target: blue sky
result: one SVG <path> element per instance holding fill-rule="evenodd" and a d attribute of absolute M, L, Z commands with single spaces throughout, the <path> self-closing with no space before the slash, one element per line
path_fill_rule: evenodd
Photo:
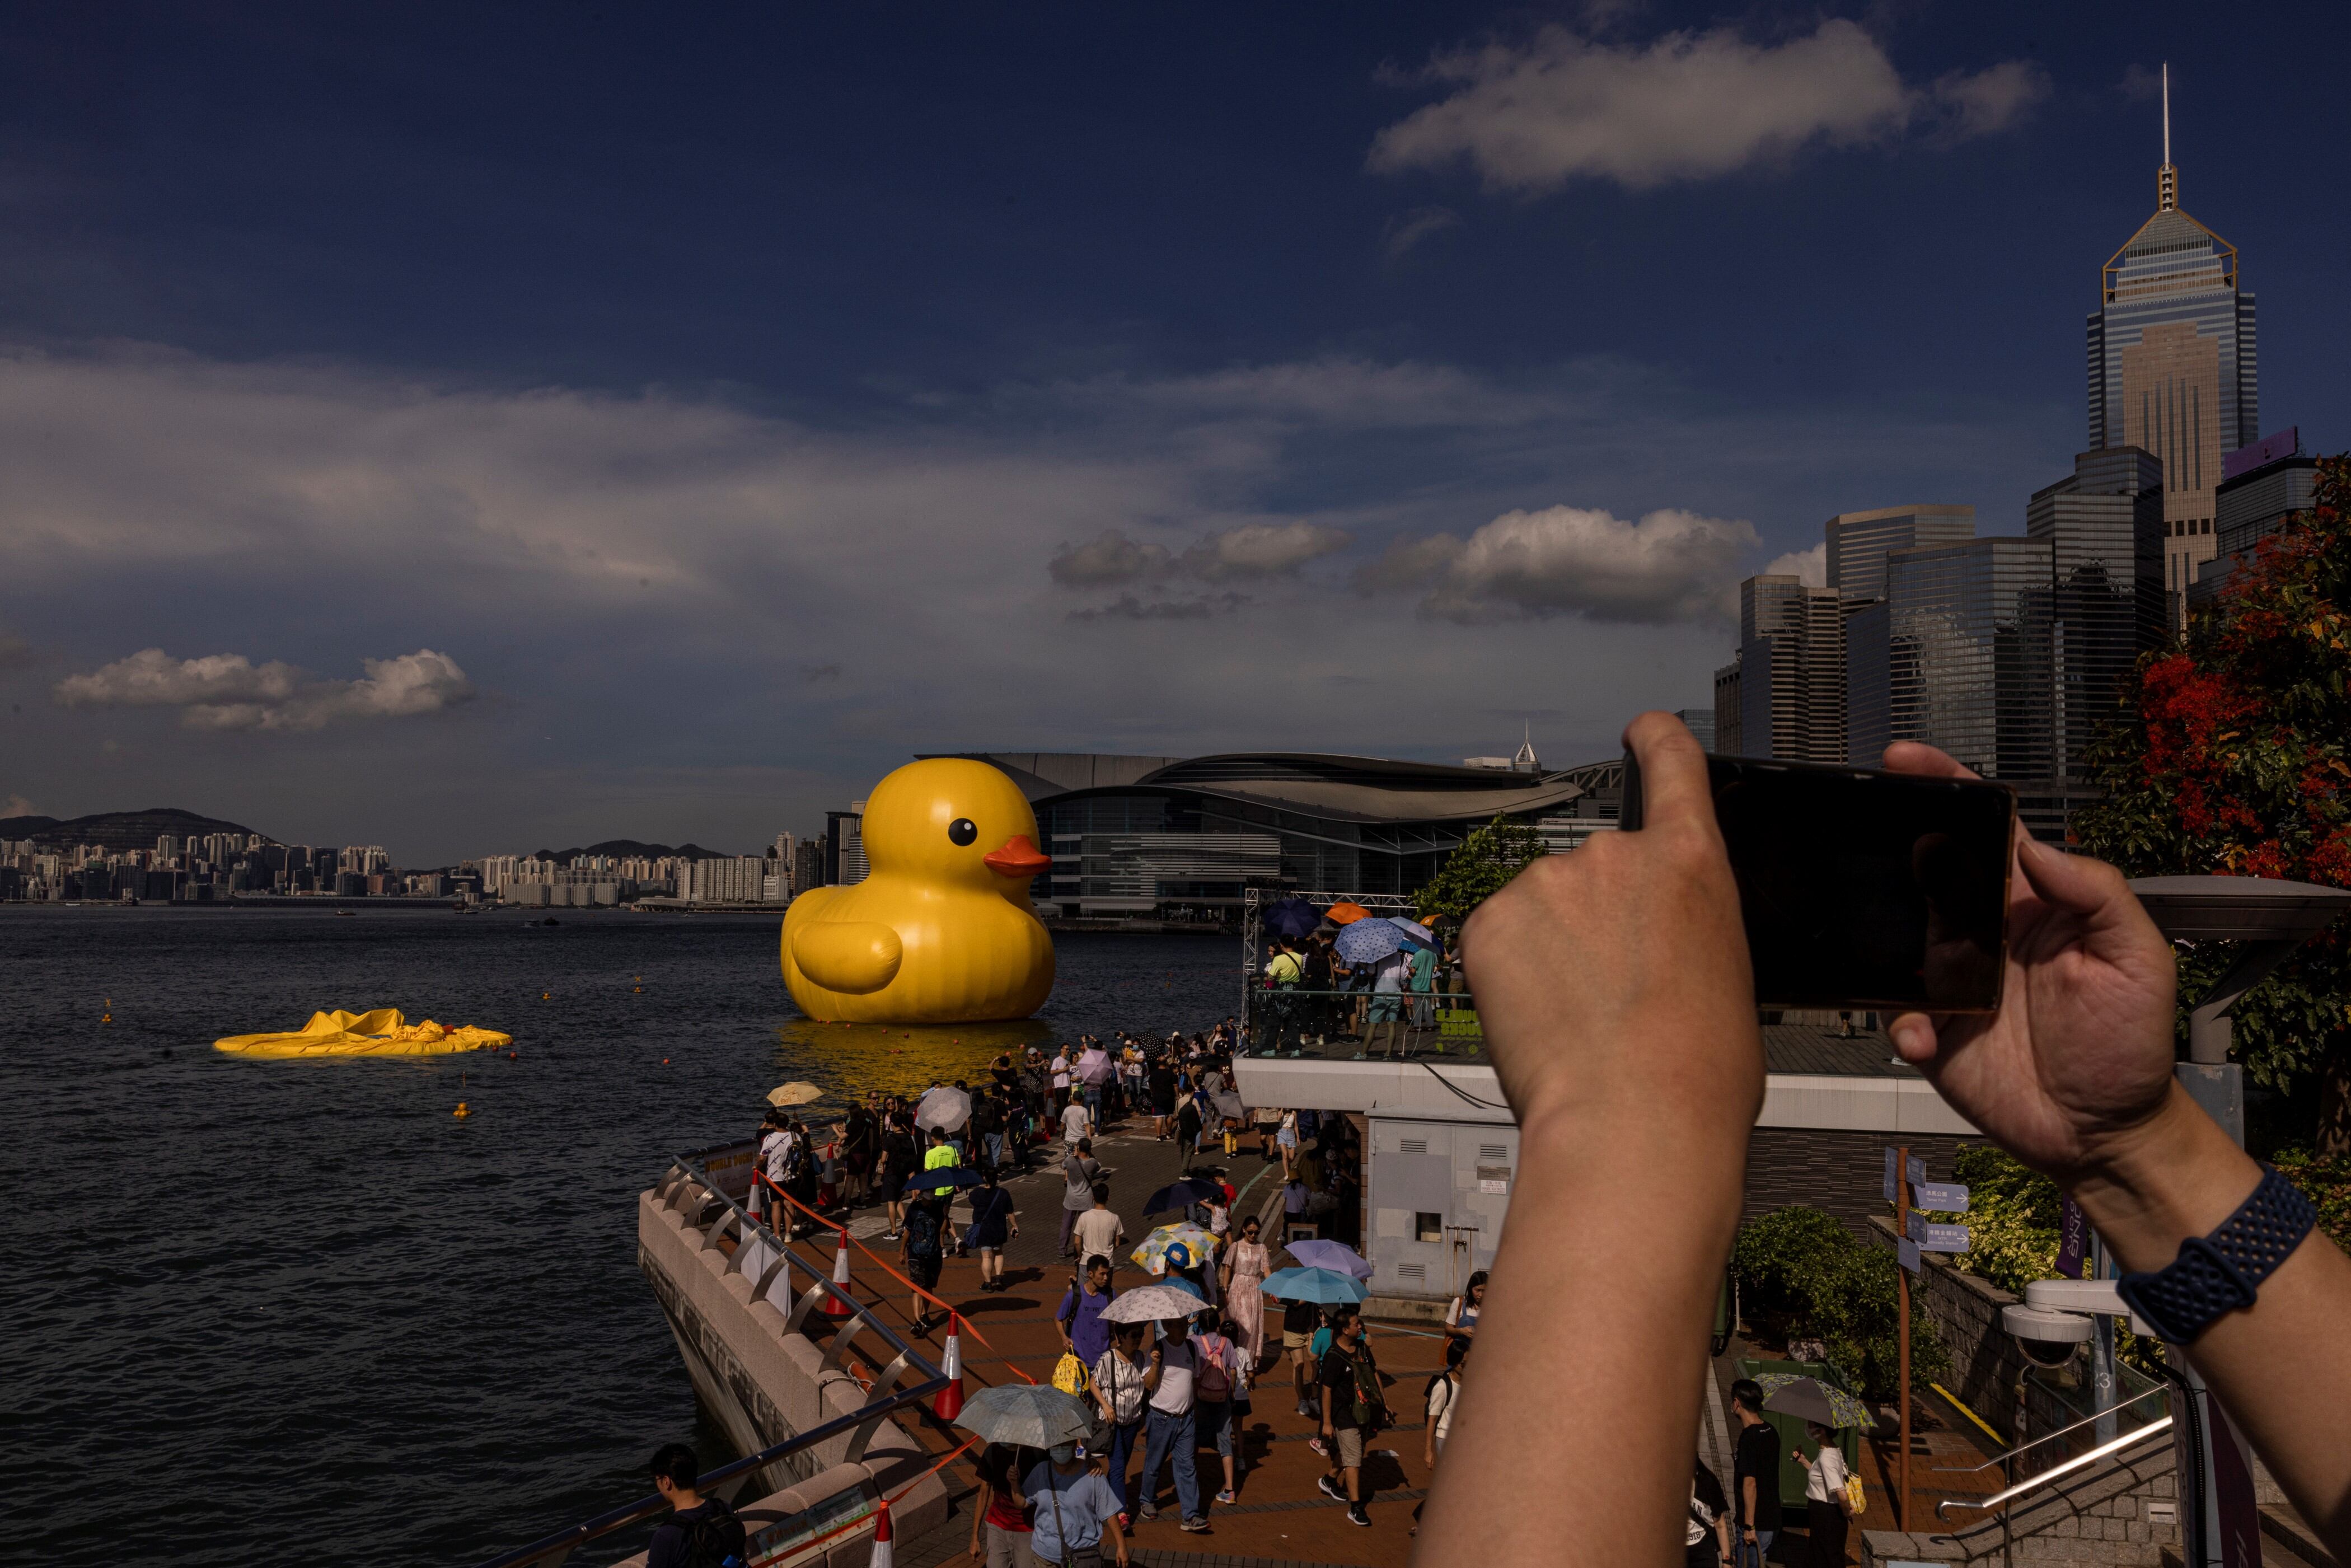
<path fill-rule="evenodd" d="M 2181 6 L 1707 8 L 1593 4 L 1548 7 L 951 8 L 678 16 L 631 6 L 59 9 L 0 22 L 0 795 L 49 814 L 181 803 L 294 839 L 381 841 L 411 864 L 621 835 L 746 847 L 811 825 L 914 751 L 986 747 L 1154 751 L 1299 747 L 1444 758 L 1507 749 L 1526 724 L 1548 760 L 1590 760 L 1642 706 L 1704 705 L 1736 579 L 1814 544 L 1833 511 L 1914 501 L 1973 502 L 1985 531 L 2008 532 L 2084 440 L 2082 328 L 2101 263 L 2151 210 L 2159 145 L 2152 73 L 2169 58 L 2183 206 L 2238 245 L 2260 302 L 2262 424 L 2344 446 L 2341 169 L 2351 138 L 2294 63 L 2342 48 L 2343 14 Z"/>

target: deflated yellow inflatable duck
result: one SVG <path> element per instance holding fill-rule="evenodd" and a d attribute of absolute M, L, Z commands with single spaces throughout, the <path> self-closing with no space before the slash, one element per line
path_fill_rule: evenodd
<path fill-rule="evenodd" d="M 510 1035 L 469 1026 L 451 1030 L 428 1019 L 414 1025 L 407 1024 L 399 1009 L 382 1009 L 358 1015 L 342 1010 L 315 1012 L 301 1031 L 256 1034 L 216 1040 L 216 1051 L 263 1057 L 294 1057 L 343 1055 L 423 1055 L 454 1053 L 510 1044 Z"/>
<path fill-rule="evenodd" d="M 1030 1015 L 1050 995 L 1055 975 L 1051 938 L 1028 906 L 1029 882 L 1051 863 L 1036 845 L 1037 823 L 1027 800 L 1006 775 L 987 764 L 959 758 L 929 758 L 900 768 L 874 787 L 861 824 L 871 874 L 853 885 L 811 889 L 792 901 L 781 934 L 781 963 L 791 997 L 806 1015 L 821 1021 L 939 1023 L 1019 1019 Z"/>

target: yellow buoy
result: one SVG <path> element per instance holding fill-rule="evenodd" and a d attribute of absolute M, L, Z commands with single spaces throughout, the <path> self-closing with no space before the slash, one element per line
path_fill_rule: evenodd
<path fill-rule="evenodd" d="M 469 1116 L 470 1113 L 467 1102 L 459 1102 L 452 1114 L 455 1117 L 462 1118 Z"/>
<path fill-rule="evenodd" d="M 547 991 L 542 991 L 542 999 L 551 999 L 551 993 Z"/>

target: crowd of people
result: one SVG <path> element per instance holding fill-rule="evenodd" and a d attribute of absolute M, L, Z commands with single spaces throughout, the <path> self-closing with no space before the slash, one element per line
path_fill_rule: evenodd
<path fill-rule="evenodd" d="M 1343 927 L 1327 920 L 1301 936 L 1269 933 L 1262 971 L 1264 992 L 1252 1010 L 1250 1032 L 1253 1048 L 1264 1054 L 1301 1053 L 1306 1047 L 1327 1048 L 1334 1038 L 1356 1042 L 1355 1058 L 1405 1056 L 1411 1047 L 1413 1032 L 1434 1030 L 1439 1005 L 1467 1006 L 1467 989 L 1457 943 L 1440 930 L 1429 930 L 1426 940 L 1407 934 L 1397 949 L 1353 964 L 1341 954 L 1338 938 Z"/>

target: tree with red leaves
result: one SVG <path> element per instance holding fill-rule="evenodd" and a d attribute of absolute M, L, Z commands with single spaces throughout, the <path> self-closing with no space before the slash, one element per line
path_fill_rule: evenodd
<path fill-rule="evenodd" d="M 2139 722 L 2107 733 L 2090 758 L 2106 796 L 2074 821 L 2081 846 L 2135 876 L 2240 873 L 2351 887 L 2351 455 L 2321 462 L 2312 509 L 2296 515 L 2245 558 L 2210 611 L 2196 617 L 2182 645 L 2145 655 L 2139 667 Z M 2325 1156 L 2351 1151 L 2351 936 L 2343 922 L 2303 948 L 2235 1009 L 2234 1053 L 2254 1083 L 2295 1097 L 2317 1089 L 2316 1152 Z M 2181 952 L 2179 1021 L 2229 966 L 2225 944 Z"/>

